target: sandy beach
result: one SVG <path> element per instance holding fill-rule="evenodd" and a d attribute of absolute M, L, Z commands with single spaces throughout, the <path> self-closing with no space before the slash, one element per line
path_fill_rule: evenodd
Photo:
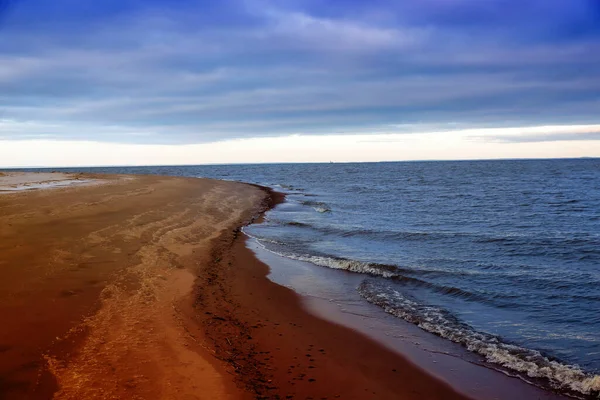
<path fill-rule="evenodd" d="M 4 190 L 0 195 L 0 338 L 0 398 L 13 399 L 252 399 L 456 399 L 464 397 L 401 357 L 355 331 L 325 321 L 306 312 L 295 292 L 267 280 L 268 267 L 260 262 L 246 246 L 240 229 L 282 198 L 276 194 L 252 185 L 203 179 L 144 176 L 95 175 L 19 177 L 2 175 L 1 187 L 31 186 L 30 190 Z M 40 188 L 40 182 L 64 182 Z"/>

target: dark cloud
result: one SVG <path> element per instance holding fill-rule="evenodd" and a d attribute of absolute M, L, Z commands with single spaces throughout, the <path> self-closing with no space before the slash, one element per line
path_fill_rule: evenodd
<path fill-rule="evenodd" d="M 357 1 L 289 0 L 282 2 L 264 0 L 208 1 L 110 0 L 99 2 L 29 0 L 14 5 L 4 19 L 4 28 L 0 33 L 0 130 L 5 138 L 43 137 L 153 143 L 198 143 L 230 138 L 305 133 L 376 133 L 398 124 L 443 128 L 450 125 L 489 126 L 595 123 L 600 115 L 600 38 L 597 2 L 585 0 L 532 0 L 524 3 L 514 0 L 457 0 Z"/>

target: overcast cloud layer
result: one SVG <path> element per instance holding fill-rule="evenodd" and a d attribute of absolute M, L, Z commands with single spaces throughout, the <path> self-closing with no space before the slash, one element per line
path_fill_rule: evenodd
<path fill-rule="evenodd" d="M 342 0 L 263 0 L 190 1 L 186 0 L 109 0 L 95 1 L 69 0 L 0 0 L 0 135 L 0 139 L 59 139 L 154 144 L 204 143 L 230 139 L 295 134 L 402 133 L 481 127 L 596 124 L 600 122 L 600 2 L 596 0 Z M 538 136 L 506 137 L 495 135 L 490 141 L 535 141 Z M 538 140 L 569 140 L 569 133 L 562 134 Z M 586 133 L 585 140 L 600 140 L 598 133 Z"/>

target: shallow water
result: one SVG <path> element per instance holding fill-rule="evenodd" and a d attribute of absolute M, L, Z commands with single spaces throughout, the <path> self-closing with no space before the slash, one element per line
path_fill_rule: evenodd
<path fill-rule="evenodd" d="M 570 160 L 378 163 L 368 164 L 307 164 L 116 168 L 101 171 L 128 173 L 153 173 L 237 180 L 266 185 L 287 193 L 287 202 L 268 213 L 266 223 L 249 227 L 247 233 L 257 238 L 266 249 L 281 255 L 329 268 L 349 270 L 364 276 L 356 290 L 363 298 L 395 316 L 463 346 L 491 362 L 530 377 L 545 379 L 551 387 L 591 394 L 600 388 L 600 262 L 600 159 Z"/>
<path fill-rule="evenodd" d="M 459 345 L 423 331 L 419 327 L 385 312 L 379 307 L 364 300 L 356 290 L 364 277 L 360 274 L 320 267 L 311 263 L 299 261 L 279 256 L 268 251 L 256 240 L 249 239 L 247 245 L 259 259 L 270 267 L 269 279 L 278 284 L 290 288 L 300 295 L 305 308 L 314 315 L 337 324 L 348 327 L 369 337 L 391 350 L 400 354 L 428 373 L 447 383 L 455 389 L 473 399 L 500 400 L 528 399 L 545 400 L 563 400 L 568 398 L 557 393 L 543 390 L 543 386 L 529 379 L 525 381 L 510 373 L 498 373 L 498 369 L 482 360 Z"/>

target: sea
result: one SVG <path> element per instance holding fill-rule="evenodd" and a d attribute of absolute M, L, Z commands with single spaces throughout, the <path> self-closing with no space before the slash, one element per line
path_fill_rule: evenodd
<path fill-rule="evenodd" d="M 156 174 L 224 179 L 264 185 L 286 194 L 286 201 L 267 213 L 265 221 L 244 229 L 265 251 L 324 268 L 357 275 L 355 291 L 365 301 L 378 307 L 389 315 L 415 325 L 424 331 L 460 345 L 489 364 L 547 384 L 550 389 L 597 399 L 600 388 L 600 159 L 562 159 L 558 160 L 528 160 L 232 165 L 152 167 L 78 168 L 71 171 Z"/>

